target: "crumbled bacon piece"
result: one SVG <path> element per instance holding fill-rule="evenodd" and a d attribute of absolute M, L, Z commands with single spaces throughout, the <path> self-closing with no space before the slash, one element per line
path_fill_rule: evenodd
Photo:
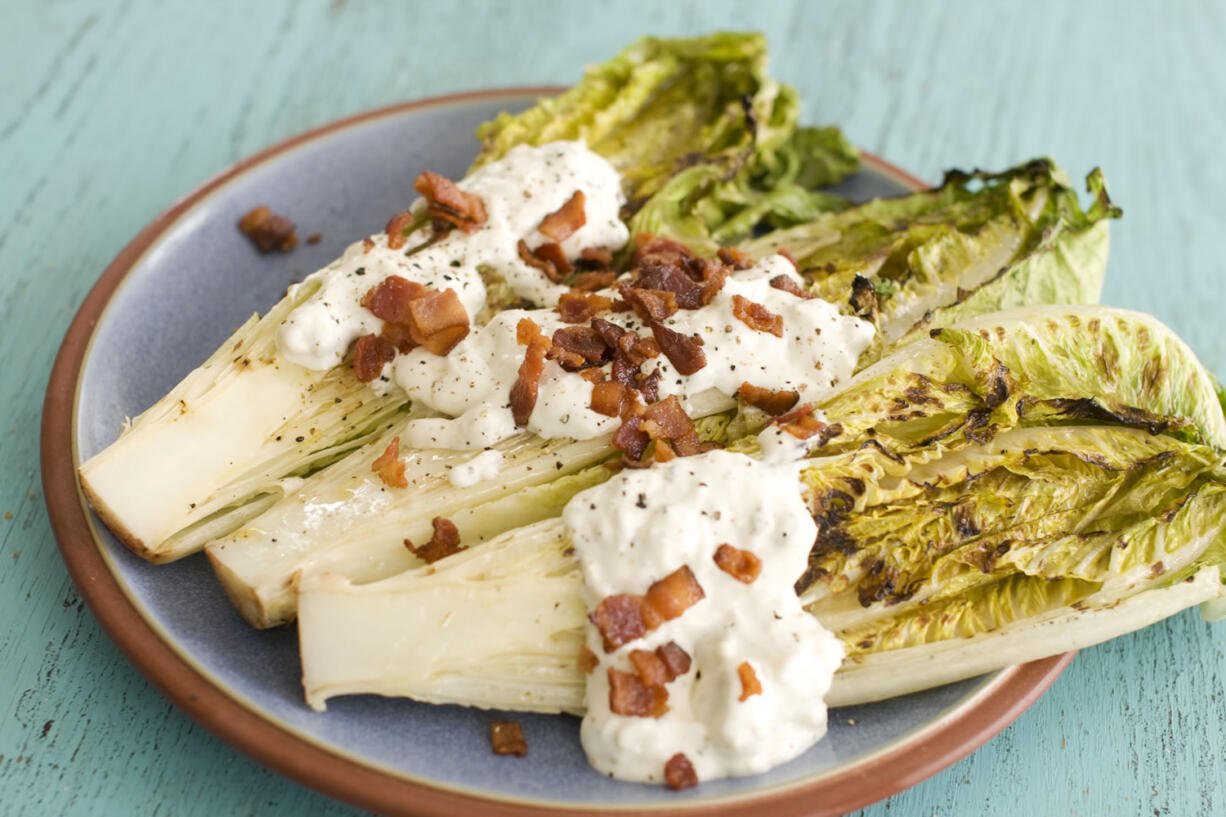
<path fill-rule="evenodd" d="M 730 247 L 721 247 L 717 252 L 717 258 L 724 264 L 736 270 L 742 270 L 750 268 L 754 263 L 745 252 L 739 249 Z"/>
<path fill-rule="evenodd" d="M 637 386 L 641 394 L 644 401 L 649 404 L 659 401 L 658 385 L 661 379 L 660 369 L 656 368 L 649 374 L 645 376 L 640 373 L 635 376 Z M 658 348 L 655 353 L 658 355 Z"/>
<path fill-rule="evenodd" d="M 640 678 L 648 686 L 662 686 L 688 671 L 691 664 L 690 656 L 675 642 L 670 642 L 659 647 L 654 651 L 638 650 L 631 651 L 629 658 Z"/>
<path fill-rule="evenodd" d="M 360 302 L 361 306 L 367 309 L 380 319 L 391 323 L 406 324 L 410 321 L 409 303 L 428 292 L 425 286 L 397 275 L 392 275 L 365 293 Z"/>
<path fill-rule="evenodd" d="M 678 307 L 684 309 L 699 309 L 703 304 L 703 285 L 689 276 L 683 261 L 659 262 L 652 260 L 639 267 L 637 276 L 634 281 L 634 286 L 639 288 L 659 290 L 673 293 Z"/>
<path fill-rule="evenodd" d="M 731 577 L 743 583 L 748 584 L 753 583 L 760 574 L 762 566 L 761 560 L 752 552 L 734 547 L 728 544 L 721 544 L 717 549 L 713 557 L 717 566 Z"/>
<path fill-rule="evenodd" d="M 678 791 L 696 786 L 699 782 L 696 772 L 688 758 L 682 753 L 676 753 L 665 763 L 665 780 L 670 789 Z"/>
<path fill-rule="evenodd" d="M 753 330 L 768 333 L 780 338 L 783 334 L 783 321 L 781 316 L 768 310 L 765 306 L 752 301 L 736 293 L 733 297 L 733 314 Z"/>
<path fill-rule="evenodd" d="M 805 403 L 782 415 L 771 420 L 771 425 L 779 425 L 782 429 L 798 439 L 806 440 L 816 436 L 818 440 L 818 445 L 823 445 L 829 440 L 841 434 L 844 430 L 841 424 L 826 424 L 814 415 L 814 405 Z"/>
<path fill-rule="evenodd" d="M 586 292 L 573 290 L 561 295 L 555 309 L 563 322 L 576 324 L 590 322 L 599 312 L 607 310 L 612 306 L 612 300 L 608 297 Z"/>
<path fill-rule="evenodd" d="M 648 359 L 658 357 L 660 353 L 660 348 L 653 338 L 647 338 L 632 332 L 626 332 L 618 337 L 616 344 L 617 349 L 632 366 L 638 367 Z"/>
<path fill-rule="evenodd" d="M 427 563 L 431 564 L 450 555 L 460 552 L 460 537 L 457 527 L 448 519 L 441 517 L 435 517 L 432 521 L 433 533 L 428 543 L 422 546 L 415 546 L 407 539 L 403 540 L 405 547 L 418 557 Z"/>
<path fill-rule="evenodd" d="M 639 426 L 641 422 L 641 417 L 637 416 L 626 417 L 612 437 L 612 443 L 615 447 L 624 452 L 625 458 L 632 461 L 640 461 L 651 440 L 646 433 L 639 430 Z"/>
<path fill-rule="evenodd" d="M 662 686 L 670 680 L 666 666 L 660 658 L 652 651 L 635 649 L 631 651 L 629 655 L 630 662 L 635 668 L 637 674 L 644 684 L 649 687 L 656 686 Z"/>
<path fill-rule="evenodd" d="M 373 461 L 371 471 L 378 474 L 380 478 L 387 486 L 395 488 L 408 488 L 408 483 L 405 477 L 405 464 L 399 457 L 399 436 L 392 439 L 382 454 Z"/>
<path fill-rule="evenodd" d="M 742 691 L 738 700 L 743 702 L 753 695 L 761 694 L 762 690 L 761 684 L 752 666 L 747 661 L 741 663 L 737 669 L 738 674 L 742 687 Z"/>
<path fill-rule="evenodd" d="M 539 270 L 553 283 L 561 283 L 564 275 L 570 268 L 559 245 L 551 243 L 542 244 L 533 251 L 524 241 L 520 240 L 517 245 L 517 252 L 520 259 L 530 266 Z M 559 267 L 558 260 L 563 266 Z"/>
<path fill-rule="evenodd" d="M 651 325 L 652 334 L 661 352 L 666 356 L 678 373 L 685 375 L 690 375 L 702 369 L 706 364 L 705 354 L 701 348 L 703 344 L 701 337 L 683 335 L 659 323 Z"/>
<path fill-rule="evenodd" d="M 589 264 L 598 269 L 604 269 L 610 267 L 613 262 L 613 251 L 606 247 L 587 247 L 580 250 L 580 260 Z"/>
<path fill-rule="evenodd" d="M 667 670 L 670 681 L 688 672 L 691 666 L 691 657 L 685 650 L 673 641 L 669 642 L 656 648 L 656 654 L 664 664 Z"/>
<path fill-rule="evenodd" d="M 309 235 L 305 240 L 306 244 L 311 245 L 317 244 L 322 240 L 323 236 L 321 232 L 316 232 Z"/>
<path fill-rule="evenodd" d="M 599 270 L 597 271 L 583 271 L 578 273 L 571 279 L 570 284 L 572 290 L 585 291 L 591 292 L 609 287 L 618 276 L 615 270 Z"/>
<path fill-rule="evenodd" d="M 654 403 L 645 410 L 638 428 L 658 443 L 665 442 L 670 443 L 670 450 L 679 456 L 689 456 L 701 453 L 702 443 L 696 431 L 693 421 L 685 412 L 676 396 L 672 395 L 665 399 Z"/>
<path fill-rule="evenodd" d="M 590 675 L 599 664 L 599 660 L 595 653 L 585 644 L 581 646 L 578 659 L 578 665 L 582 672 Z"/>
<path fill-rule="evenodd" d="M 630 390 L 624 385 L 615 381 L 604 381 L 593 386 L 590 404 L 591 410 L 609 417 L 617 417 L 622 415 L 626 402 L 633 399 Z"/>
<path fill-rule="evenodd" d="M 665 237 L 655 236 L 645 233 L 641 233 L 635 236 L 636 247 L 633 260 L 633 266 L 640 266 L 644 260 L 650 257 L 673 258 L 689 259 L 693 255 L 687 246 L 677 240 Z"/>
<path fill-rule="evenodd" d="M 669 692 L 662 686 L 649 686 L 643 683 L 637 675 L 610 667 L 607 674 L 609 685 L 609 709 L 615 714 L 627 716 L 659 718 L 668 711 L 667 701 Z"/>
<path fill-rule="evenodd" d="M 603 370 L 599 368 L 588 368 L 580 371 L 579 376 L 590 383 L 595 384 L 606 382 L 606 376 Z"/>
<path fill-rule="evenodd" d="M 376 336 L 372 333 L 361 337 L 355 342 L 353 357 L 353 367 L 358 380 L 362 382 L 370 382 L 381 375 L 384 365 L 394 359 L 396 352 L 396 347 L 393 343 Z"/>
<path fill-rule="evenodd" d="M 649 607 L 643 596 L 625 594 L 615 594 L 602 599 L 588 616 L 601 634 L 605 651 L 610 652 L 627 643 L 641 637 L 648 631 L 658 626 L 662 622 L 654 608 Z"/>
<path fill-rule="evenodd" d="M 771 415 L 779 415 L 791 409 L 799 401 L 799 393 L 794 390 L 775 390 L 757 387 L 747 382 L 743 382 L 735 394 L 745 403 L 760 409 Z"/>
<path fill-rule="evenodd" d="M 469 320 L 467 312 L 453 289 L 449 288 L 440 292 L 430 290 L 409 302 L 410 320 L 408 324 L 412 339 L 433 353 L 441 356 L 447 354 L 469 333 Z"/>
<path fill-rule="evenodd" d="M 483 201 L 479 196 L 462 191 L 452 182 L 439 174 L 429 171 L 423 171 L 415 180 L 414 187 L 427 201 L 429 215 L 436 221 L 448 222 L 470 234 L 477 231 L 488 218 Z"/>
<path fill-rule="evenodd" d="M 519 721 L 495 720 L 490 723 L 490 738 L 492 753 L 499 755 L 513 755 L 517 757 L 524 757 L 527 753 L 528 748 Z"/>
<path fill-rule="evenodd" d="M 557 329 L 552 338 L 552 346 L 547 357 L 558 361 L 563 368 L 569 371 L 573 371 L 605 362 L 610 352 L 601 335 L 597 330 L 587 327 L 573 326 Z"/>
<path fill-rule="evenodd" d="M 581 191 L 575 191 L 571 197 L 558 209 L 544 218 L 538 228 L 539 232 L 557 242 L 563 242 L 586 223 L 585 208 L 585 194 Z"/>
<path fill-rule="evenodd" d="M 267 253 L 274 250 L 285 252 L 292 250 L 297 245 L 296 225 L 288 219 L 274 213 L 266 206 L 261 205 L 244 214 L 237 223 L 238 229 L 252 241 L 261 253 Z"/>
<path fill-rule="evenodd" d="M 387 245 L 389 249 L 394 250 L 400 249 L 405 246 L 407 239 L 407 230 L 416 218 L 411 211 L 405 210 L 393 216 L 386 224 L 385 231 L 388 237 Z"/>
<path fill-rule="evenodd" d="M 784 274 L 770 278 L 769 285 L 774 288 L 796 296 L 803 299 L 811 299 L 815 296 L 808 292 L 792 277 Z"/>
<path fill-rule="evenodd" d="M 691 606 L 704 598 L 705 594 L 693 573 L 686 564 L 652 584 L 645 595 L 646 606 L 654 611 L 662 621 L 669 621 L 681 615 Z"/>
<path fill-rule="evenodd" d="M 510 400 L 514 420 L 518 426 L 526 426 L 538 396 L 539 380 L 544 368 L 545 356 L 551 345 L 549 339 L 543 336 L 538 325 L 529 318 L 521 318 L 517 325 L 517 343 L 527 346 L 524 359 L 519 368 L 517 378 L 511 389 Z"/>
<path fill-rule="evenodd" d="M 723 288 L 726 282 L 730 272 L 729 268 L 724 266 L 705 266 L 704 271 L 704 281 L 700 294 L 701 305 L 708 305 Z"/>
<path fill-rule="evenodd" d="M 644 321 L 662 321 L 676 313 L 678 309 L 676 296 L 673 292 L 662 290 L 640 288 L 628 285 L 622 285 L 618 290 L 620 295 Z"/>

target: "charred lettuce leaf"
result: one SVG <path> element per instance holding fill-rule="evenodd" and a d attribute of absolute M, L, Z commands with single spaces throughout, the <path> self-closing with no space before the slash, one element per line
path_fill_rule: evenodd
<path fill-rule="evenodd" d="M 856 170 L 859 156 L 835 128 L 796 130 L 800 102 L 795 90 L 768 78 L 766 43 L 760 34 L 720 33 L 704 37 L 681 39 L 643 38 L 609 61 L 590 69 L 577 85 L 557 97 L 540 100 L 532 109 L 513 115 L 505 113 L 477 129 L 483 147 L 473 167 L 498 158 L 518 143 L 540 144 L 562 139 L 581 139 L 621 171 L 628 199 L 626 214 L 633 232 L 663 235 L 683 240 L 699 253 L 710 254 L 723 244 L 746 237 L 756 226 L 785 226 L 810 219 L 826 210 L 846 206 L 841 198 L 815 190 Z"/>
<path fill-rule="evenodd" d="M 931 333 L 931 337 L 906 346 L 857 375 L 842 392 L 819 406 L 838 430 L 801 474 L 820 530 L 807 571 L 796 586 L 811 610 L 844 639 L 853 658 L 1030 626 L 1044 617 L 1070 615 L 1169 587 L 1226 563 L 1226 426 L 1215 381 L 1174 333 L 1147 314 L 1085 305 L 1031 307 L 978 317 Z M 1198 588 L 1211 591 L 1203 575 Z"/>
<path fill-rule="evenodd" d="M 878 324 L 880 339 L 877 354 L 924 336 L 927 331 L 979 314 L 1033 303 L 1091 303 L 1097 300 L 1104 275 L 1108 243 L 1106 220 L 1121 215 L 1107 197 L 1101 172 L 1092 172 L 1087 182 L 1094 197 L 1092 205 L 1084 211 L 1064 174 L 1049 160 L 1036 160 L 998 174 L 950 172 L 938 189 L 891 199 L 880 199 L 755 239 L 740 245 L 755 258 L 786 249 L 796 258 L 811 291 L 826 301 L 848 303 L 850 310 Z"/>

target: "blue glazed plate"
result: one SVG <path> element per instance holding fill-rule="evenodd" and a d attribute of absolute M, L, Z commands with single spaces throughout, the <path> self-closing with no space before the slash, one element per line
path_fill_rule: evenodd
<path fill-rule="evenodd" d="M 202 361 L 248 316 L 277 302 L 287 286 L 335 258 L 356 237 L 374 233 L 413 197 L 412 180 L 422 168 L 461 177 L 477 150 L 473 128 L 502 110 L 522 110 L 548 89 L 477 93 L 398 106 L 339 122 L 270 149 L 214 179 L 145 229 L 106 271 L 69 330 L 52 376 L 44 416 L 44 482 L 57 538 L 80 592 L 131 661 L 172 700 L 219 736 L 268 765 L 329 794 L 369 808 L 408 814 L 525 814 L 552 808 L 566 811 L 663 809 L 713 813 L 838 814 L 910 786 L 969 753 L 1022 712 L 1060 672 L 1070 657 L 1051 659 L 887 702 L 831 711 L 829 735 L 801 757 L 762 776 L 708 782 L 686 792 L 615 782 L 590 770 L 580 749 L 576 718 L 518 714 L 531 750 L 523 760 L 493 756 L 488 745 L 489 712 L 366 696 L 333 699 L 326 713 L 314 713 L 303 702 L 295 631 L 252 631 L 233 610 L 202 554 L 165 566 L 153 566 L 128 553 L 88 511 L 76 489 L 75 466 L 113 441 L 124 418 L 142 412 Z M 260 203 L 295 220 L 300 236 L 323 233 L 322 241 L 284 254 L 259 255 L 234 227 L 239 216 Z M 908 192 L 919 182 L 871 156 L 838 191 L 856 200 Z"/>

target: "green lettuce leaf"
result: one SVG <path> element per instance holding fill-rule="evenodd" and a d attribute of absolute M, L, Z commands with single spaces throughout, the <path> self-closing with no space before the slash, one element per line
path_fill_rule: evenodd
<path fill-rule="evenodd" d="M 849 303 L 849 308 L 878 324 L 880 339 L 874 354 L 886 354 L 890 347 L 916 340 L 931 329 L 1001 308 L 1038 303 L 1080 303 L 1097 301 L 1105 268 L 1108 240 L 1105 220 L 1120 214 L 1107 198 L 1101 172 L 1091 172 L 1087 182 L 1095 200 L 1084 212 L 1064 173 L 1049 160 L 1036 160 L 999 174 L 950 172 L 939 189 L 903 197 L 878 200 L 771 233 L 740 245 L 753 257 L 761 257 L 785 248 L 796 258 L 812 292 L 827 301 Z"/>

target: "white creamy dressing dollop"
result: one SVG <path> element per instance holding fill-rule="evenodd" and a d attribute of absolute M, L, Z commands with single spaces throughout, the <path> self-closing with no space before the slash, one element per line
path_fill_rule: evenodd
<path fill-rule="evenodd" d="M 591 764 L 601 773 L 631 781 L 663 783 L 665 763 L 678 752 L 688 757 L 700 780 L 759 773 L 797 756 L 826 733 L 826 710 L 823 700 L 844 654 L 842 643 L 802 608 L 792 586 L 804 570 L 817 528 L 801 495 L 797 463 L 760 461 L 738 453 L 717 450 L 637 470 L 625 470 L 607 482 L 574 496 L 563 513 L 583 571 L 585 600 L 590 610 L 611 594 L 643 594 L 654 581 L 688 565 L 706 596 L 674 619 L 607 654 L 599 631 L 589 621 L 586 642 L 600 663 L 588 678 L 581 741 Z M 693 658 L 689 671 L 666 684 L 668 711 L 658 719 L 612 714 L 607 669 L 634 672 L 628 653 L 636 649 L 652 650 L 673 640 Z M 713 555 L 722 543 L 751 552 L 761 560 L 761 574 L 749 585 L 718 568 Z M 762 691 L 741 701 L 740 663 L 751 664 Z"/>
<path fill-rule="evenodd" d="M 731 275 L 711 303 L 697 310 L 680 310 L 662 323 L 678 333 L 701 336 L 707 365 L 691 375 L 680 375 L 664 354 L 643 364 L 643 373 L 660 370 L 659 396 L 677 395 L 688 412 L 690 399 L 712 389 L 731 397 L 745 381 L 762 388 L 798 391 L 803 402 L 818 400 L 852 372 L 856 360 L 871 340 L 875 329 L 870 323 L 840 314 L 837 307 L 819 299 L 803 299 L 768 284 L 781 274 L 802 282 L 792 263 L 778 254 Z M 391 379 L 415 401 L 449 417 L 420 419 L 409 424 L 401 442 L 414 447 L 484 448 L 518 432 L 510 408 L 509 396 L 524 357 L 524 348 L 516 343 L 516 328 L 520 318 L 531 318 L 547 336 L 566 325 L 553 310 L 508 310 L 495 315 L 486 326 L 474 330 L 444 358 L 418 348 L 392 362 Z M 546 438 L 588 439 L 616 430 L 621 421 L 589 409 L 593 384 L 547 360 L 539 384 L 537 401 L 526 428 Z M 734 295 L 748 298 L 782 317 L 783 337 L 752 329 L 733 314 Z M 621 327 L 649 334 L 633 312 L 605 312 L 599 316 Z"/>
<path fill-rule="evenodd" d="M 453 466 L 449 474 L 449 481 L 453 486 L 463 488 L 496 478 L 501 468 L 503 460 L 503 452 L 495 449 L 490 449 L 480 453 L 466 461 L 457 465 Z"/>
<path fill-rule="evenodd" d="M 429 227 L 408 235 L 403 249 L 388 249 L 386 232 L 371 237 L 375 244 L 368 251 L 361 241 L 349 247 L 339 260 L 305 279 L 320 286 L 305 302 L 293 310 L 277 331 L 278 351 L 287 359 L 311 369 L 327 369 L 340 364 L 352 343 L 362 335 L 382 332 L 383 322 L 360 305 L 363 294 L 393 274 L 436 290 L 454 289 L 472 321 L 484 305 L 487 294 L 478 268 L 485 266 L 502 276 L 515 294 L 539 306 L 552 306 L 567 287 L 552 282 L 520 258 L 516 247 L 521 239 L 534 248 L 547 240 L 536 228 L 545 217 L 560 208 L 577 190 L 585 193 L 585 225 L 560 244 L 569 259 L 577 258 L 584 247 L 606 247 L 615 251 L 628 241 L 628 230 L 618 214 L 625 201 L 619 172 L 604 158 L 588 149 L 582 141 L 565 141 L 538 146 L 517 145 L 501 159 L 483 166 L 456 184 L 462 190 L 482 197 L 488 221 L 472 235 L 454 228 L 443 239 L 410 255 L 405 254 L 429 238 Z M 421 213 L 425 202 L 419 199 L 411 209 Z"/>

